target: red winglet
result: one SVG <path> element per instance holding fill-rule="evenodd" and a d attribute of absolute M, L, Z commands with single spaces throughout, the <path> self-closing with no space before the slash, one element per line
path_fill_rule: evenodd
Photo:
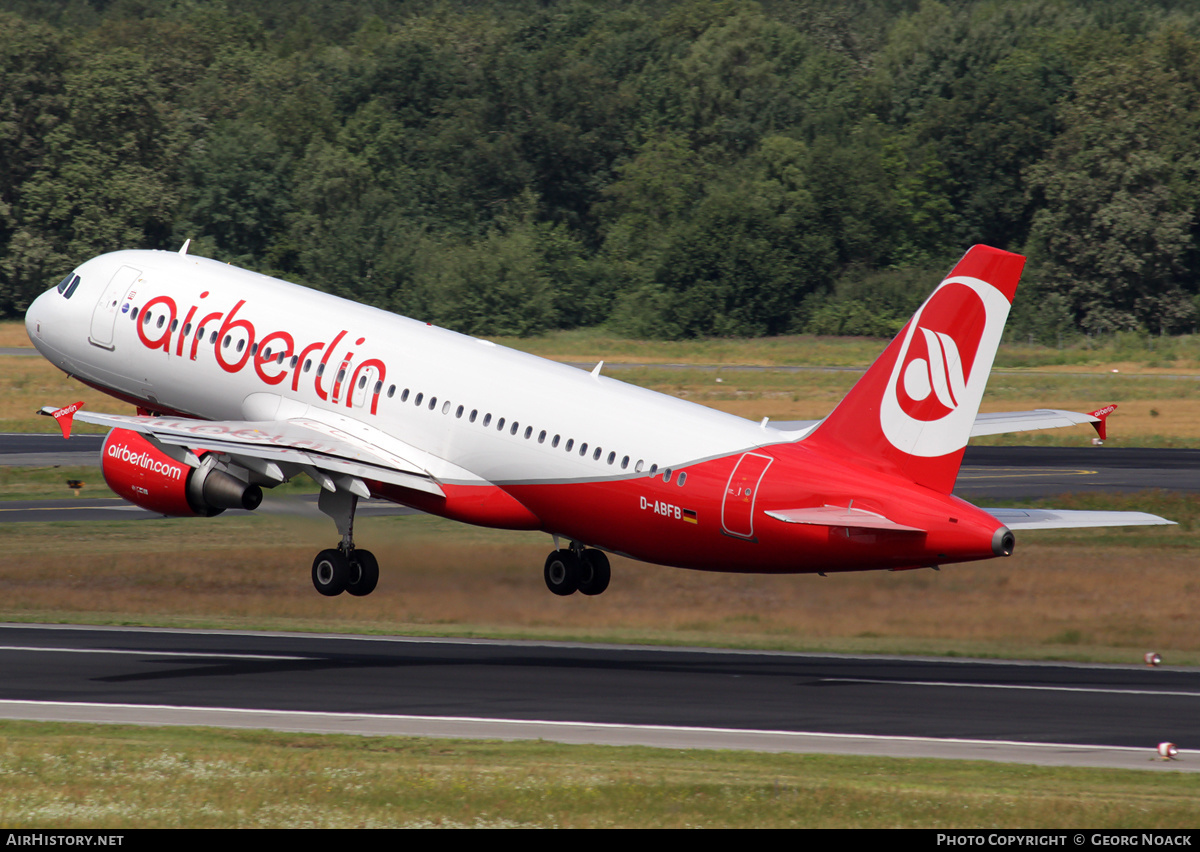
<path fill-rule="evenodd" d="M 1090 417 L 1098 418 L 1092 424 L 1101 440 L 1106 440 L 1106 418 L 1117 408 L 1117 404 L 1110 404 L 1094 411 L 1088 413 Z"/>
<path fill-rule="evenodd" d="M 83 407 L 84 401 L 79 401 L 70 405 L 52 412 L 52 415 L 56 420 L 62 431 L 64 439 L 69 439 L 75 413 Z"/>

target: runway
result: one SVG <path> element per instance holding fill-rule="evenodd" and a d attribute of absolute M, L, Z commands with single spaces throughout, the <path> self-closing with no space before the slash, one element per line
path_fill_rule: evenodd
<path fill-rule="evenodd" d="M 1200 760 L 1188 760 L 1188 747 L 1200 742 L 1200 670 L 842 656 L 522 642 L 202 631 L 0 625 L 0 716 L 161 724 L 194 724 L 356 733 L 499 738 L 778 751 L 951 757 L 1050 764 L 1200 771 Z M 1185 757 L 1169 763 L 1155 760 L 1155 746 L 1164 739 L 1177 743 Z"/>

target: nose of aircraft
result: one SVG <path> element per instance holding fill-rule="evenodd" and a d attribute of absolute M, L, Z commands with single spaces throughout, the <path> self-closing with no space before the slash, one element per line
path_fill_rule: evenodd
<path fill-rule="evenodd" d="M 25 324 L 28 337 L 37 347 L 41 339 L 43 324 L 46 318 L 46 303 L 51 295 L 58 295 L 53 291 L 48 291 L 37 297 L 28 307 L 25 316 Z"/>

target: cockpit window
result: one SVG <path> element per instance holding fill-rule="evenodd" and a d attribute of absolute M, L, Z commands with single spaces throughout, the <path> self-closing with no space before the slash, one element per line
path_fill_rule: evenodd
<path fill-rule="evenodd" d="M 66 298 L 71 298 L 78 286 L 81 280 L 79 275 L 73 273 L 66 276 L 60 283 L 57 288 L 58 292 Z"/>

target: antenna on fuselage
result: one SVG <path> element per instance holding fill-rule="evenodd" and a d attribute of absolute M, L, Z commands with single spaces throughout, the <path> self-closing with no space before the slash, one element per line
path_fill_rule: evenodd
<path fill-rule="evenodd" d="M 183 256 L 187 255 L 187 253 L 190 243 L 190 238 L 185 240 L 184 244 L 178 252 L 179 255 Z"/>

